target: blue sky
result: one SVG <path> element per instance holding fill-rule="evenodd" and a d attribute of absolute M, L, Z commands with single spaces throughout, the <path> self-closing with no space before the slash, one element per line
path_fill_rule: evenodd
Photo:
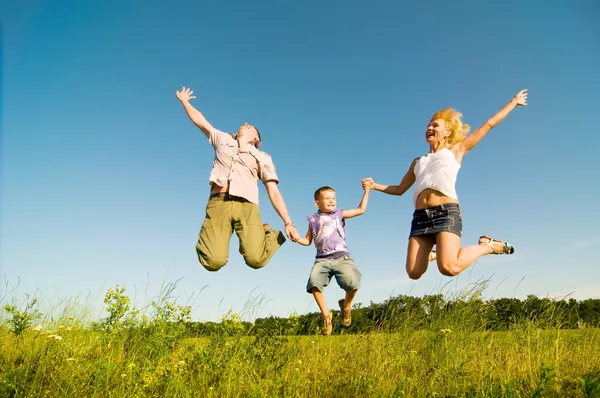
<path fill-rule="evenodd" d="M 477 128 L 523 88 L 529 89 L 529 107 L 517 109 L 464 159 L 457 186 L 464 221 L 463 242 L 473 244 L 484 234 L 511 241 L 517 249 L 513 256 L 487 256 L 456 278 L 443 277 L 434 266 L 418 281 L 409 281 L 403 268 L 412 209 L 412 191 L 400 198 L 373 192 L 366 215 L 347 221 L 348 246 L 364 278 L 357 302 L 379 302 L 394 294 L 454 293 L 479 280 L 490 281 L 484 297 L 564 296 L 600 298 L 600 272 L 597 257 L 600 247 L 598 200 L 598 127 L 600 43 L 599 5 L 592 1 L 557 1 L 540 6 L 534 2 L 395 2 L 391 1 L 219 2 L 97 2 L 28 0 L 0 6 L 2 27 L 0 267 L 9 295 L 22 299 L 25 293 L 36 294 L 50 303 L 69 297 L 92 297 L 99 306 L 106 289 L 120 283 L 140 306 L 157 295 L 162 284 L 177 281 L 178 302 L 193 304 L 195 320 L 215 320 L 230 309 L 253 316 L 278 315 L 318 310 L 304 289 L 316 250 L 287 242 L 264 269 L 256 271 L 244 265 L 234 236 L 229 263 L 218 273 L 208 273 L 197 262 L 194 246 L 204 215 L 213 150 L 200 131 L 190 123 L 174 94 L 183 84 L 195 90 L 194 104 L 219 129 L 234 132 L 243 121 L 257 125 L 263 137 L 263 147 L 273 158 L 281 181 L 280 188 L 301 234 L 306 231 L 305 217 L 315 210 L 311 194 L 322 184 L 336 187 L 339 207 L 357 207 L 361 197 L 360 179 L 367 176 L 387 185 L 399 182 L 413 158 L 428 152 L 423 132 L 432 113 L 444 107 L 456 107 L 470 125 Z M 282 227 L 261 186 L 261 209 L 264 221 Z M 332 308 L 342 291 L 334 283 L 325 291 Z"/>

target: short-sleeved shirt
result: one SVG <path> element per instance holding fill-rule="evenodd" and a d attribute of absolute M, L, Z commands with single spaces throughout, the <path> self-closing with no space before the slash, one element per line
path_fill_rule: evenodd
<path fill-rule="evenodd" d="M 345 221 L 343 218 L 343 209 L 337 209 L 330 213 L 324 213 L 319 210 L 317 213 L 312 214 L 307 217 L 312 233 L 312 238 L 317 250 L 316 258 L 337 258 L 349 255 L 346 244 L 345 233 Z"/>
<path fill-rule="evenodd" d="M 253 203 L 258 204 L 258 179 L 264 183 L 271 181 L 279 182 L 274 165 L 269 155 L 250 144 L 242 151 L 238 146 L 236 135 L 214 130 L 209 134 L 209 140 L 215 151 L 215 155 L 209 181 L 223 187 L 229 186 L 229 194 L 241 197 Z"/>

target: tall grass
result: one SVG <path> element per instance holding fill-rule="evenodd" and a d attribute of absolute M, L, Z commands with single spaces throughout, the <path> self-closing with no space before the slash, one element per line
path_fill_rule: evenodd
<path fill-rule="evenodd" d="M 600 397 L 600 329 L 561 330 L 558 326 L 560 319 L 552 319 L 553 310 L 540 315 L 539 322 L 525 321 L 514 325 L 508 331 L 489 331 L 483 321 L 484 306 L 464 305 L 476 295 L 456 296 L 450 309 L 438 311 L 436 302 L 428 303 L 424 315 L 421 309 L 413 311 L 403 303 L 401 312 L 393 301 L 388 305 L 378 324 L 378 331 L 364 334 L 287 336 L 246 324 L 240 315 L 230 312 L 225 315 L 209 337 L 187 338 L 186 325 L 189 320 L 189 307 L 179 305 L 170 298 L 171 289 L 145 309 L 133 308 L 122 286 L 107 291 L 105 302 L 108 316 L 93 323 L 85 322 L 82 315 L 89 312 L 70 301 L 59 312 L 60 316 L 44 314 L 17 334 L 12 323 L 15 314 L 4 311 L 0 333 L 0 397 L 388 397 Z M 12 302 L 18 311 L 27 311 L 27 305 Z M 288 321 L 293 324 L 298 319 L 293 315 Z"/>

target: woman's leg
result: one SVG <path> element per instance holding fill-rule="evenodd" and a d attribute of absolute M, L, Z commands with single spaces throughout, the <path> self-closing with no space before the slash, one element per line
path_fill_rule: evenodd
<path fill-rule="evenodd" d="M 436 251 L 438 268 L 443 275 L 450 276 L 455 276 L 474 263 L 476 260 L 485 255 L 494 253 L 494 251 L 487 241 L 474 245 L 461 248 L 461 238 L 456 234 L 449 232 L 439 232 L 436 237 Z M 503 253 L 503 244 L 495 240 L 492 244 L 497 253 Z"/>
<path fill-rule="evenodd" d="M 410 279 L 419 279 L 427 270 L 429 255 L 435 243 L 436 243 L 433 236 L 417 236 L 409 238 L 406 263 L 406 270 Z"/>

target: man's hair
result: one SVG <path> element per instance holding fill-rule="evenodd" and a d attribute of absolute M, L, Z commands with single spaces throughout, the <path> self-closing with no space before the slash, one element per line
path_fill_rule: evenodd
<path fill-rule="evenodd" d="M 263 142 L 262 141 L 261 136 L 259 130 L 254 126 L 253 126 L 255 129 L 257 133 L 259 141 Z"/>
<path fill-rule="evenodd" d="M 322 192 L 327 191 L 331 191 L 335 192 L 336 191 L 332 188 L 328 186 L 323 186 L 315 191 L 314 196 L 314 200 L 318 200 L 319 199 Z"/>

